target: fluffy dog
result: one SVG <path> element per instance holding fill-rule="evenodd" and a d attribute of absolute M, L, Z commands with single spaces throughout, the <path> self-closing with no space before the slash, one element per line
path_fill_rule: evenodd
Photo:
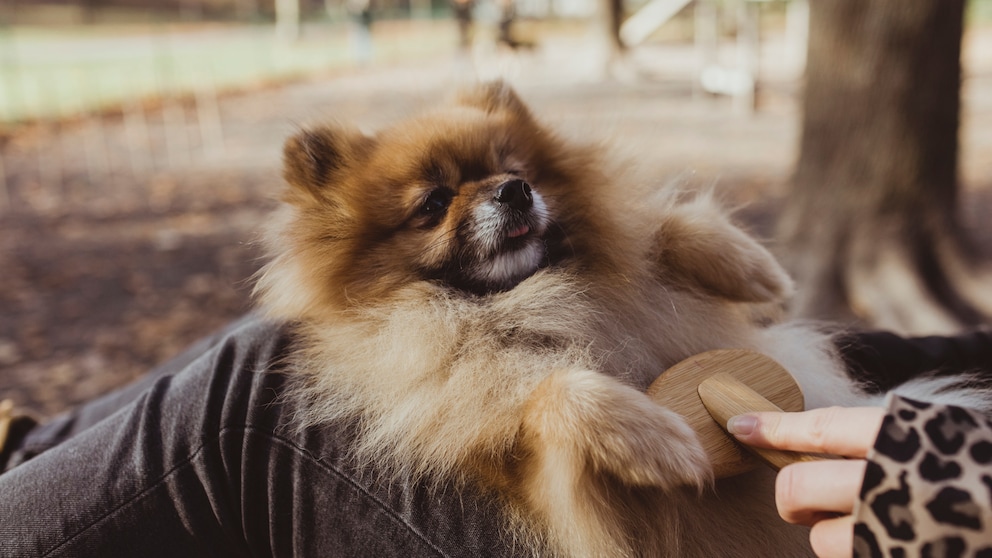
<path fill-rule="evenodd" d="M 785 525 L 773 510 L 772 475 L 764 471 L 715 482 L 697 438 L 681 417 L 651 401 L 643 391 L 668 365 L 710 348 L 746 347 L 771 355 L 797 376 L 811 406 L 858 403 L 866 400 L 842 371 L 827 337 L 800 325 L 761 325 L 754 319 L 758 305 L 783 300 L 792 288 L 789 278 L 763 247 L 737 228 L 709 197 L 656 192 L 648 196 L 605 163 L 598 148 L 571 144 L 542 126 L 508 86 L 493 82 L 464 92 L 447 106 L 370 135 L 339 125 L 304 130 L 285 144 L 285 205 L 268 238 L 272 259 L 259 276 L 256 294 L 267 313 L 297 323 L 301 345 L 296 361 L 303 427 L 346 418 L 359 423 L 354 455 L 398 475 L 436 482 L 472 482 L 501 495 L 534 553 L 575 556 L 798 556 L 808 554 L 805 529 Z"/>

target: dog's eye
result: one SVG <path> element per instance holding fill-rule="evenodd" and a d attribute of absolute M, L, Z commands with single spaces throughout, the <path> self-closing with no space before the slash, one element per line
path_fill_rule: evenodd
<path fill-rule="evenodd" d="M 426 196 L 419 210 L 422 215 L 432 217 L 440 216 L 449 206 L 453 196 L 449 189 L 440 188 L 432 191 Z"/>

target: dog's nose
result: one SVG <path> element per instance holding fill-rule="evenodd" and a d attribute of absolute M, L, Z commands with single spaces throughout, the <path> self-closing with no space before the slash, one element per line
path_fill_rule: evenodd
<path fill-rule="evenodd" d="M 496 202 L 506 205 L 510 208 L 523 211 L 529 209 L 533 203 L 533 198 L 529 184 L 519 178 L 505 182 L 498 187 L 494 198 Z"/>

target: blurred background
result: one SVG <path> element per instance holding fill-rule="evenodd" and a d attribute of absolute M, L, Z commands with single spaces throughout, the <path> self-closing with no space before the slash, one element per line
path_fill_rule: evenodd
<path fill-rule="evenodd" d="M 461 84 L 498 77 L 509 80 L 543 120 L 580 139 L 616 143 L 662 184 L 673 179 L 714 188 L 734 207 L 741 223 L 764 239 L 795 275 L 800 286 L 790 314 L 912 334 L 948 333 L 984 325 L 992 311 L 992 288 L 986 263 L 992 250 L 992 0 L 840 0 L 808 3 L 802 0 L 6 0 L 0 6 L 0 397 L 47 416 L 123 384 L 250 309 L 251 274 L 260 266 L 258 236 L 281 185 L 279 161 L 283 139 L 306 123 L 330 118 L 354 122 L 368 131 L 440 101 Z"/>

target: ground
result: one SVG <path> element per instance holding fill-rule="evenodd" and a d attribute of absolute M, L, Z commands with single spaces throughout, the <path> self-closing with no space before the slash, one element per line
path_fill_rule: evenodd
<path fill-rule="evenodd" d="M 729 203 L 743 206 L 738 217 L 773 247 L 773 215 L 788 193 L 788 177 L 798 149 L 800 87 L 794 46 L 773 40 L 765 53 L 759 110 L 753 114 L 736 113 L 727 99 L 711 98 L 694 92 L 691 44 L 657 44 L 634 51 L 631 64 L 616 76 L 602 76 L 589 38 L 573 34 L 566 37 L 545 37 L 535 52 L 516 54 L 480 48 L 470 60 L 455 54 L 407 65 L 383 65 L 206 99 L 178 99 L 74 120 L 17 127 L 0 140 L 0 396 L 42 415 L 51 415 L 122 384 L 250 309 L 251 275 L 261 264 L 258 240 L 280 187 L 279 158 L 283 138 L 308 122 L 325 118 L 349 121 L 368 130 L 442 101 L 456 86 L 479 77 L 507 76 L 541 118 L 580 140 L 621 144 L 620 154 L 649 169 L 659 183 L 671 180 L 716 188 Z M 982 222 L 992 210 L 992 110 L 992 57 L 992 33 L 973 31 L 968 38 L 962 131 L 962 219 L 982 246 L 992 246 L 992 229 Z"/>

